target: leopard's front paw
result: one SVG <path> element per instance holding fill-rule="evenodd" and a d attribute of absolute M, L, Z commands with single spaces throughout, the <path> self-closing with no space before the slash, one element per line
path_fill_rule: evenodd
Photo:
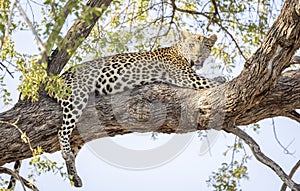
<path fill-rule="evenodd" d="M 72 175 L 69 175 L 69 180 L 71 181 L 71 185 L 72 184 L 76 187 L 82 187 L 82 182 L 80 177 L 76 174 Z"/>
<path fill-rule="evenodd" d="M 75 187 L 82 187 L 82 182 L 80 177 L 78 176 L 77 171 L 75 165 L 75 157 L 73 153 L 71 152 L 64 152 L 63 150 L 62 154 L 64 159 L 65 159 L 68 175 L 71 182 Z"/>

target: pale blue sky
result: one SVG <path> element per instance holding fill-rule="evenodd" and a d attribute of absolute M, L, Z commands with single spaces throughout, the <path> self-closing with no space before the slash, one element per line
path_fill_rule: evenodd
<path fill-rule="evenodd" d="M 127 190 L 136 191 L 141 190 L 148 191 L 159 190 L 157 191 L 171 190 L 176 191 L 187 190 L 191 191 L 206 190 L 214 190 L 207 187 L 206 181 L 213 171 L 216 171 L 222 162 L 230 162 L 230 156 L 225 158 L 222 154 L 227 148 L 225 147 L 233 144 L 234 136 L 221 132 L 218 137 L 216 142 L 211 149 L 211 156 L 208 152 L 202 156 L 199 153 L 202 143 L 195 134 L 188 146 L 182 153 L 173 160 L 159 167 L 146 170 L 130 170 L 116 167 L 105 162 L 92 153 L 88 146 L 84 147 L 77 158 L 77 165 L 78 171 L 84 183 L 83 187 L 78 189 L 70 186 L 68 181 L 63 181 L 59 175 L 54 175 L 50 173 L 38 177 L 36 185 L 43 191 L 58 190 L 107 190 L 112 191 Z M 283 154 L 283 151 L 276 142 L 272 130 L 272 125 L 271 120 L 265 120 L 261 123 L 262 129 L 259 135 L 250 133 L 261 146 L 262 151 L 274 160 L 287 171 L 300 159 L 299 150 L 300 141 L 297 136 L 300 132 L 300 125 L 294 122 L 280 119 L 276 120 L 277 134 L 284 145 L 286 145 L 295 138 L 295 140 L 289 149 L 296 152 L 293 156 Z M 274 172 L 253 159 L 248 162 L 248 167 L 250 180 L 241 182 L 244 191 L 263 190 L 280 190 L 281 182 Z M 63 161 L 59 151 L 54 154 L 47 155 L 47 157 L 60 163 Z M 116 142 L 125 141 L 131 142 L 136 138 L 126 138 L 131 135 L 126 135 L 111 139 Z M 26 175 L 28 172 L 28 164 L 24 161 L 21 174 Z M 144 136 L 143 140 L 135 143 L 141 146 L 149 140 L 149 136 Z M 294 180 L 300 180 L 300 174 L 298 171 Z M 123 144 L 122 146 L 131 148 L 129 144 Z M 247 147 L 247 153 L 251 153 Z M 153 160 L 158 157 L 154 155 Z M 145 150 L 149 149 L 146 145 Z"/>

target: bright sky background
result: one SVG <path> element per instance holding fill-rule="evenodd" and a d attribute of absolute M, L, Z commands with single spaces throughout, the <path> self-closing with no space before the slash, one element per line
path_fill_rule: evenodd
<path fill-rule="evenodd" d="M 226 157 L 223 156 L 223 152 L 234 143 L 234 136 L 221 132 L 213 134 L 217 136 L 209 139 L 211 147 L 209 151 L 205 152 L 207 140 L 198 138 L 196 133 L 185 135 L 191 139 L 187 143 L 186 147 L 180 150 L 179 154 L 172 157 L 166 162 L 162 164 L 151 168 L 137 170 L 121 168 L 106 162 L 100 157 L 96 155 L 94 150 L 87 143 L 76 158 L 78 172 L 82 179 L 84 187 L 78 189 L 70 186 L 69 181 L 63 179 L 57 174 L 48 173 L 38 177 L 36 185 L 41 191 L 64 190 L 100 190 L 117 191 L 122 190 L 141 191 L 154 191 L 152 190 L 162 191 L 169 190 L 176 191 L 189 190 L 187 191 L 214 190 L 207 187 L 206 181 L 210 175 L 220 167 L 222 162 L 230 162 L 231 153 Z M 292 167 L 300 158 L 300 124 L 285 118 L 276 118 L 275 122 L 276 126 L 276 131 L 278 138 L 285 147 L 291 143 L 288 149 L 294 155 L 287 155 L 276 141 L 271 120 L 269 119 L 260 122 L 261 128 L 258 134 L 248 131 L 261 146 L 262 151 L 268 156 L 274 160 L 288 173 Z M 134 152 L 123 155 L 120 155 L 117 150 L 111 150 L 111 154 L 125 160 L 136 160 L 135 154 L 144 152 L 148 155 L 153 150 L 159 150 L 161 151 L 148 157 L 154 161 L 166 154 L 159 149 L 168 144 L 173 140 L 179 137 L 172 135 L 158 135 L 158 139 L 152 140 L 150 134 L 133 134 L 104 139 L 102 143 L 114 143 L 123 148 Z M 261 164 L 253 157 L 247 164 L 249 172 L 250 180 L 241 182 L 244 191 L 263 190 L 280 190 L 282 183 L 274 172 L 270 169 Z M 30 32 L 20 32 L 13 37 L 16 42 L 16 48 L 31 55 L 37 51 L 34 39 Z M 16 88 L 18 83 L 17 80 L 8 80 L 7 84 L 13 95 L 14 104 L 18 99 L 18 94 Z M 52 154 L 47 154 L 47 157 L 61 164 L 63 160 L 59 152 Z M 28 160 L 24 160 L 20 175 L 26 177 L 29 172 Z M 10 106 L 6 106 L 0 105 L 0 111 L 6 111 Z M 298 171 L 295 176 L 296 181 L 300 182 L 300 172 Z M 246 147 L 247 153 L 251 155 L 251 151 Z M 22 190 L 18 185 L 17 190 Z M 102 144 L 98 142 L 96 144 Z"/>

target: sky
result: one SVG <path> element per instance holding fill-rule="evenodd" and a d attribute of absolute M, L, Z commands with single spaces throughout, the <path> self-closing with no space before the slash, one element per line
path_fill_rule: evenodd
<path fill-rule="evenodd" d="M 154 167 L 136 169 L 126 166 L 126 162 L 120 164 L 112 163 L 98 153 L 93 149 L 93 144 L 97 144 L 101 147 L 101 142 L 107 144 L 108 140 L 97 140 L 84 146 L 76 160 L 78 172 L 82 179 L 84 184 L 82 188 L 78 188 L 70 187 L 68 180 L 63 180 L 58 174 L 54 175 L 50 173 L 44 174 L 37 178 L 36 186 L 41 190 L 49 191 L 54 190 L 108 190 L 112 191 L 127 190 L 136 191 L 141 190 L 148 191 L 159 190 L 157 191 L 168 190 L 178 191 L 185 190 L 193 191 L 200 190 L 214 190 L 207 187 L 206 181 L 211 174 L 218 169 L 223 162 L 230 162 L 230 154 L 225 158 L 223 154 L 227 147 L 233 144 L 234 140 L 234 136 L 221 132 L 213 132 L 210 139 L 211 143 L 209 152 L 205 147 L 206 140 L 200 140 L 196 133 L 192 133 L 185 135 L 188 139 L 185 146 L 175 155 L 163 163 L 157 163 Z M 288 149 L 292 152 L 296 152 L 292 155 L 287 155 L 283 153 L 283 149 L 279 146 L 274 137 L 271 120 L 263 120 L 261 123 L 261 129 L 259 134 L 249 132 L 261 146 L 263 152 L 274 160 L 287 171 L 299 160 L 299 138 L 294 135 L 299 135 L 300 131 L 300 126 L 292 121 L 281 118 L 275 120 L 277 135 L 284 145 L 288 145 L 294 138 L 295 140 Z M 167 145 L 171 139 L 175 139 L 173 135 L 159 135 L 155 141 L 150 139 L 150 134 L 134 134 L 132 135 L 118 136 L 114 138 L 106 138 L 124 148 L 124 150 L 131 150 L 131 153 L 123 156 L 111 147 L 107 148 L 111 151 L 111 156 L 118 158 L 116 159 L 124 158 L 124 160 L 132 159 L 133 162 L 137 160 L 132 152 L 137 154 L 155 149 L 160 150 L 160 147 Z M 258 162 L 254 158 L 247 163 L 250 179 L 241 181 L 241 184 L 244 191 L 261 190 L 280 190 L 281 182 L 274 172 Z M 48 158 L 58 162 L 60 165 L 63 161 L 59 151 L 53 154 L 47 154 Z M 29 166 L 24 160 L 21 172 L 22 175 L 27 175 Z M 154 161 L 161 156 L 157 153 L 149 158 L 149 161 Z M 300 180 L 300 173 L 295 174 L 295 180 Z M 250 150 L 246 147 L 247 153 L 251 154 Z M 19 186 L 17 190 L 21 190 Z"/>
<path fill-rule="evenodd" d="M 76 164 L 78 172 L 83 182 L 83 188 L 77 188 L 71 187 L 69 181 L 61 178 L 59 174 L 55 175 L 51 173 L 43 174 L 37 178 L 36 186 L 42 191 L 59 190 L 71 191 L 74 190 L 105 190 L 112 191 L 127 190 L 136 191 L 140 190 L 147 191 L 161 191 L 166 190 L 179 191 L 183 190 L 196 191 L 214 190 L 212 187 L 208 187 L 206 182 L 213 171 L 217 171 L 223 162 L 231 162 L 231 154 L 224 156 L 223 154 L 229 146 L 233 145 L 235 137 L 224 132 L 208 131 L 208 139 L 200 138 L 196 132 L 183 135 L 170 135 L 158 134 L 155 140 L 151 138 L 151 133 L 141 134 L 132 134 L 96 140 L 86 144 L 80 152 L 76 160 Z M 259 123 L 261 127 L 258 134 L 246 128 L 248 127 L 243 127 L 261 146 L 262 151 L 268 156 L 274 160 L 288 173 L 293 166 L 300 158 L 300 125 L 293 121 L 282 117 L 274 118 L 276 134 L 281 143 L 288 148 L 292 155 L 285 154 L 283 149 L 276 140 L 271 119 L 264 120 Z M 244 191 L 261 190 L 278 190 L 281 186 L 282 182 L 273 171 L 260 163 L 253 157 L 247 163 L 250 180 L 241 180 L 241 186 Z M 29 54 L 36 53 L 37 49 L 34 39 L 31 33 L 28 31 L 19 33 L 14 35 L 17 49 Z M 14 104 L 18 99 L 18 93 L 16 90 L 18 84 L 17 80 L 5 79 L 13 96 Z M 46 154 L 46 157 L 61 164 L 64 162 L 59 151 L 53 154 Z M 25 160 L 21 169 L 21 174 L 25 177 L 30 171 L 28 163 L 29 160 Z M 300 172 L 298 171 L 294 177 L 296 181 L 300 182 Z M 13 106 L 0 106 L 0 111 L 4 111 Z M 248 154 L 252 155 L 249 149 L 246 145 L 245 149 Z M 19 184 L 15 190 L 21 190 Z"/>

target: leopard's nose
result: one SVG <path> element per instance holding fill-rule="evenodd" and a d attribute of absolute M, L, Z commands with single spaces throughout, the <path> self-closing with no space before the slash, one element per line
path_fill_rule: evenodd
<path fill-rule="evenodd" d="M 203 62 L 199 60 L 196 60 L 195 63 L 195 65 L 200 66 L 204 65 L 203 64 Z"/>
<path fill-rule="evenodd" d="M 195 63 L 195 65 L 198 69 L 203 67 L 203 63 L 205 63 L 201 60 L 196 60 Z"/>

